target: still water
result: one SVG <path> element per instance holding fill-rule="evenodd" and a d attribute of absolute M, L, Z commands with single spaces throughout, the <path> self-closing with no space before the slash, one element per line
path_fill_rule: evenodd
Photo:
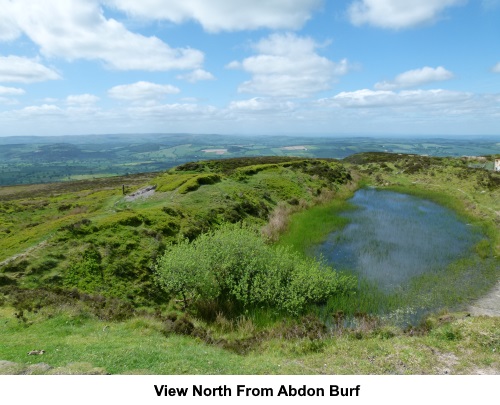
<path fill-rule="evenodd" d="M 472 246 L 481 239 L 480 235 L 469 225 L 461 221 L 454 212 L 430 201 L 401 193 L 369 188 L 358 190 L 350 201 L 356 208 L 343 214 L 349 220 L 349 224 L 342 230 L 332 233 L 325 242 L 315 248 L 315 255 L 321 255 L 338 270 L 350 270 L 361 278 L 365 278 L 379 286 L 382 291 L 390 292 L 404 286 L 411 278 L 427 272 L 435 272 L 446 267 L 450 263 L 470 253 Z"/>

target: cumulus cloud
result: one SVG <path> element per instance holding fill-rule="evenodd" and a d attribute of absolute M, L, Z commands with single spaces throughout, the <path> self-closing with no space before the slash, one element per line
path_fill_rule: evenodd
<path fill-rule="evenodd" d="M 148 37 L 131 32 L 121 23 L 113 19 L 105 18 L 102 9 L 97 1 L 72 0 L 47 2 L 28 0 L 17 0 L 13 2 L 1 1 L 3 17 L 1 21 L 7 21 L 0 30 L 0 39 L 11 39 L 16 35 L 23 33 L 39 46 L 43 56 L 64 58 L 69 61 L 78 59 L 97 60 L 103 61 L 109 68 L 120 70 L 136 70 L 159 71 L 173 69 L 196 69 L 202 65 L 204 57 L 202 52 L 188 48 L 172 48 L 156 37 Z"/>
<path fill-rule="evenodd" d="M 11 87 L 0 86 L 0 96 L 12 96 L 21 95 L 25 94 L 25 90 L 19 88 L 15 88 Z"/>
<path fill-rule="evenodd" d="M 0 0 L 0 8 L 2 12 L 0 15 L 0 41 L 8 41 L 16 39 L 20 35 L 20 31 L 16 23 L 12 18 L 12 16 L 4 12 L 3 11 L 6 7 L 5 0 Z"/>
<path fill-rule="evenodd" d="M 399 29 L 407 28 L 435 21 L 446 8 L 462 5 L 467 1 L 463 0 L 360 0 L 356 0 L 349 6 L 348 13 L 351 22 L 355 25 L 361 25 L 366 24 L 382 28 Z"/>
<path fill-rule="evenodd" d="M 366 108 L 389 107 L 404 108 L 410 106 L 426 107 L 433 108 L 437 105 L 447 105 L 452 107 L 454 103 L 461 104 L 474 99 L 474 94 L 465 92 L 451 91 L 441 89 L 425 90 L 406 90 L 398 92 L 383 90 L 377 90 L 364 89 L 351 92 L 342 92 L 331 98 L 319 100 L 320 104 L 340 107 L 353 108 Z"/>
<path fill-rule="evenodd" d="M 151 0 L 106 0 L 105 4 L 112 6 L 133 16 L 156 20 L 166 20 L 179 23 L 189 20 L 194 20 L 201 24 L 205 30 L 212 32 L 225 31 L 250 30 L 262 28 L 279 29 L 298 29 L 310 18 L 312 11 L 322 4 L 322 0 L 255 0 L 251 1 L 245 0 Z"/>
<path fill-rule="evenodd" d="M 162 85 L 144 81 L 140 81 L 132 84 L 118 85 L 108 90 L 109 97 L 121 100 L 134 102 L 143 101 L 155 101 L 169 94 L 176 94 L 181 91 L 176 87 L 171 85 Z"/>
<path fill-rule="evenodd" d="M 180 75 L 176 77 L 181 80 L 185 80 L 191 83 L 195 83 L 199 81 L 210 80 L 214 80 L 215 78 L 211 73 L 206 71 L 202 69 L 197 69 L 193 71 L 186 74 Z"/>
<path fill-rule="evenodd" d="M 43 65 L 37 62 L 27 58 L 16 56 L 8 56 L 6 57 L 0 57 L 0 82 L 10 82 L 29 83 L 60 79 L 59 74 Z"/>
<path fill-rule="evenodd" d="M 296 104 L 292 102 L 288 101 L 284 101 L 260 98 L 256 97 L 246 100 L 233 101 L 228 105 L 228 110 L 232 112 L 247 114 L 258 114 L 281 113 L 285 112 L 286 113 L 294 111 L 296 108 Z"/>
<path fill-rule="evenodd" d="M 96 96 L 91 94 L 81 94 L 79 95 L 69 95 L 66 99 L 66 103 L 69 105 L 90 105 L 95 103 L 99 101 L 99 97 Z"/>
<path fill-rule="evenodd" d="M 64 114 L 64 110 L 55 105 L 45 104 L 41 105 L 38 105 L 25 107 L 19 110 L 13 112 L 19 117 L 54 116 L 59 116 Z"/>
<path fill-rule="evenodd" d="M 323 112 L 323 117 L 335 117 L 335 123 L 341 122 L 346 131 L 356 132 L 405 133 L 461 134 L 474 133 L 493 133 L 498 126 L 498 120 L 500 116 L 500 94 L 490 93 L 486 94 L 438 89 L 428 90 L 412 90 L 390 91 L 362 89 L 356 91 L 339 93 L 333 97 L 321 99 L 316 102 L 317 110 Z"/>
<path fill-rule="evenodd" d="M 239 92 L 252 93 L 275 97 L 289 97 L 298 98 L 307 97 L 317 92 L 329 89 L 337 77 L 348 72 L 349 66 L 345 59 L 337 63 L 319 55 L 316 50 L 319 46 L 313 39 L 306 37 L 300 37 L 294 34 L 273 34 L 253 45 L 257 55 L 249 57 L 240 62 L 234 61 L 225 66 L 231 69 L 241 69 L 251 74 L 252 79 L 243 83 L 239 88 Z"/>
<path fill-rule="evenodd" d="M 436 68 L 426 67 L 420 69 L 410 70 L 400 74 L 393 80 L 380 82 L 375 84 L 375 88 L 379 90 L 391 90 L 418 86 L 434 82 L 449 80 L 454 77 L 453 73 L 447 70 L 444 67 L 440 66 Z"/>
<path fill-rule="evenodd" d="M 495 73 L 500 73 L 500 62 L 498 62 L 494 67 L 493 65 L 492 71 Z"/>
<path fill-rule="evenodd" d="M 212 106 L 207 106 L 189 103 L 175 103 L 171 104 L 162 104 L 150 106 L 142 106 L 132 107 L 127 110 L 128 115 L 134 119 L 142 120 L 145 119 L 158 119 L 162 121 L 171 120 L 180 121 L 197 119 L 195 120 L 203 120 L 209 118 L 213 118 L 217 111 L 217 108 Z"/>

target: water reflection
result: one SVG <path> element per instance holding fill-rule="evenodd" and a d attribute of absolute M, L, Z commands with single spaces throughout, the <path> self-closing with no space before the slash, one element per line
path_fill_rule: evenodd
<path fill-rule="evenodd" d="M 337 269 L 354 271 L 358 275 L 376 283 L 383 291 L 391 291 L 406 284 L 410 278 L 426 272 L 438 271 L 451 262 L 469 253 L 472 246 L 479 241 L 480 235 L 469 226 L 461 221 L 453 212 L 432 202 L 405 194 L 369 188 L 357 191 L 350 202 L 358 208 L 343 214 L 350 222 L 345 228 L 330 235 L 326 241 L 315 249 L 315 255 L 321 255 Z"/>

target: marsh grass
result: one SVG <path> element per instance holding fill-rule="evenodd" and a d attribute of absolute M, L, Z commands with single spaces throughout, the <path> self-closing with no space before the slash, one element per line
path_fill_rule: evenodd
<path fill-rule="evenodd" d="M 311 246 L 321 242 L 333 231 L 341 229 L 348 224 L 348 220 L 338 215 L 347 210 L 355 209 L 354 207 L 344 200 L 333 200 L 323 205 L 315 206 L 305 211 L 295 213 L 291 218 L 286 233 L 280 236 L 278 243 L 280 245 L 290 245 L 303 254 L 309 253 Z"/>

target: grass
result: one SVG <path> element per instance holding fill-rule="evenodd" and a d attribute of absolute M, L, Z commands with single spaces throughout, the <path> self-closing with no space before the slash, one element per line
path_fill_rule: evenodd
<path fill-rule="evenodd" d="M 345 219 L 337 215 L 350 208 L 346 201 L 354 189 L 329 180 L 333 178 L 345 184 L 348 172 L 355 178 L 352 186 L 364 183 L 354 176 L 359 173 L 367 183 L 434 199 L 460 212 L 470 222 L 482 227 L 488 236 L 476 246 L 478 261 L 456 263 L 445 271 L 449 284 L 441 284 L 434 294 L 456 302 L 484 292 L 498 277 L 498 254 L 499 250 L 498 213 L 499 187 L 481 171 L 469 171 L 458 162 L 393 156 L 388 160 L 360 159 L 359 163 L 343 164 L 328 160 L 319 163 L 283 157 L 267 159 L 233 159 L 183 165 L 183 170 L 173 170 L 168 174 L 154 174 L 76 182 L 0 188 L 0 254 L 4 258 L 21 253 L 25 254 L 0 269 L 0 282 L 15 283 L 3 286 L 0 296 L 0 359 L 15 362 L 9 373 L 26 372 L 47 373 L 262 374 L 437 374 L 446 372 L 461 374 L 491 373 L 500 370 L 499 319 L 443 313 L 429 318 L 407 330 L 393 327 L 387 319 L 367 316 L 375 302 L 383 303 L 394 318 L 405 314 L 397 295 L 388 297 L 368 284 L 361 284 L 352 312 L 359 312 L 348 328 L 342 323 L 321 336 L 311 335 L 304 320 L 280 319 L 264 311 L 256 311 L 238 319 L 222 319 L 209 324 L 191 317 L 189 322 L 210 332 L 211 339 L 165 331 L 165 317 L 172 304 L 155 289 L 150 266 L 167 243 L 182 235 L 192 238 L 222 223 L 243 221 L 263 226 L 276 207 L 286 207 L 285 216 L 293 212 L 295 207 L 309 209 L 291 214 L 288 231 L 278 242 L 292 245 L 305 254 L 310 244 L 322 241 L 331 231 L 345 226 Z M 112 321 L 113 304 L 102 308 L 84 309 L 70 301 L 47 306 L 36 313 L 26 311 L 17 319 L 8 294 L 12 289 L 59 285 L 72 265 L 83 266 L 88 253 L 99 253 L 106 283 L 98 292 L 108 298 L 116 297 L 135 306 L 132 317 L 123 321 Z M 147 200 L 124 201 L 121 192 L 123 183 L 129 192 L 151 184 L 165 187 Z M 314 309 L 331 326 L 344 316 L 338 309 L 349 305 L 349 298 L 343 297 L 344 302 L 329 302 L 322 310 Z M 415 281 L 405 294 L 416 302 L 426 297 L 419 292 L 438 283 L 436 278 L 428 276 Z M 220 181 L 211 184 L 195 181 L 198 187 L 183 194 L 178 190 L 188 181 L 212 174 L 220 175 Z M 448 295 L 446 289 L 468 274 L 479 283 L 470 283 L 458 294 Z M 43 356 L 27 356 L 27 352 L 34 349 L 48 350 Z M 98 305 L 100 298 L 96 295 L 84 305 Z M 40 249 L 26 250 L 44 240 L 48 241 Z M 244 174 L 238 169 L 249 165 L 257 167 Z M 51 369 L 29 367 L 46 362 Z M 146 315 L 157 311 L 162 315 Z"/>
<path fill-rule="evenodd" d="M 161 332 L 162 324 L 158 321 L 146 318 L 134 318 L 128 321 L 116 323 L 72 316 L 62 313 L 47 319 L 41 314 L 34 317 L 30 326 L 18 323 L 12 316 L 12 310 L 4 307 L 0 311 L 1 329 L 0 358 L 17 363 L 18 372 L 52 373 L 57 374 L 112 373 L 173 375 L 184 374 L 432 374 L 454 373 L 459 374 L 475 374 L 500 367 L 500 322 L 499 318 L 473 318 L 460 315 L 443 315 L 428 320 L 429 332 L 412 336 L 389 328 L 369 329 L 362 326 L 321 340 L 272 338 L 262 341 L 256 349 L 243 356 L 213 345 L 207 345 L 196 339 L 172 334 L 166 337 Z M 26 356 L 27 351 L 43 348 L 47 352 L 42 356 Z M 53 368 L 48 370 L 36 369 L 32 365 L 44 362 Z"/>
<path fill-rule="evenodd" d="M 288 230 L 279 240 L 279 245 L 290 245 L 299 251 L 305 254 L 308 252 L 311 246 L 321 242 L 328 236 L 328 234 L 345 226 L 349 222 L 344 218 L 337 215 L 350 208 L 350 204 L 345 201 L 336 200 L 324 205 L 313 207 L 305 211 L 294 214 L 291 219 Z"/>

